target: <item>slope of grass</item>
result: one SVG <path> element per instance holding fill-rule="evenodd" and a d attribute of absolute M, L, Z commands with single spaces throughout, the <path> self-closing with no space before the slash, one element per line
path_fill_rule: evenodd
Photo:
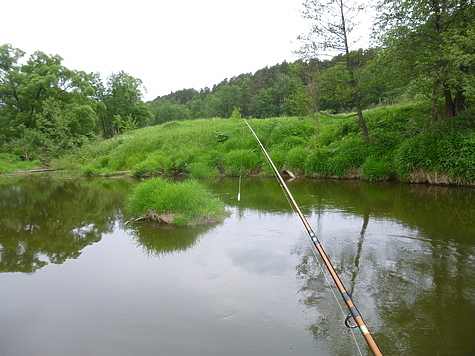
<path fill-rule="evenodd" d="M 474 142 L 475 128 L 474 111 L 469 111 L 458 117 L 442 121 L 433 127 L 427 127 L 428 104 L 414 103 L 373 109 L 365 112 L 371 140 L 369 143 L 363 141 L 356 117 L 331 117 L 321 115 L 317 118 L 286 117 L 248 120 L 279 168 L 291 170 L 295 173 L 312 177 L 360 178 L 372 181 L 392 179 L 418 182 L 475 184 Z M 267 164 L 256 142 L 242 120 L 225 119 L 173 121 L 159 126 L 149 127 L 96 143 L 82 149 L 81 155 L 72 155 L 52 162 L 55 167 L 80 169 L 86 175 L 111 175 L 121 171 L 126 171 L 135 176 L 172 175 L 181 174 L 196 178 L 224 175 L 257 174 L 270 174 Z M 434 179 L 426 179 L 431 175 L 445 178 L 438 182 Z"/>

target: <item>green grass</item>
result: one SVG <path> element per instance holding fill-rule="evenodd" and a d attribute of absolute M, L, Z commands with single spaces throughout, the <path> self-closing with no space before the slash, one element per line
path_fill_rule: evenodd
<path fill-rule="evenodd" d="M 45 167 L 39 160 L 29 161 L 23 161 L 19 156 L 7 153 L 0 153 L 0 174 L 6 174 L 14 172 L 22 171 L 26 171 L 34 169 L 38 167 Z"/>
<path fill-rule="evenodd" d="M 195 180 L 189 180 L 181 182 L 171 182 L 161 178 L 155 178 L 140 183 L 134 190 L 125 203 L 125 207 L 128 212 L 137 216 L 149 218 L 155 220 L 162 220 L 166 222 L 178 225 L 192 225 L 202 223 L 218 221 L 222 219 L 227 215 L 221 200 L 211 194 L 205 187 Z"/>
<path fill-rule="evenodd" d="M 279 169 L 289 169 L 299 174 L 315 177 L 361 178 L 371 181 L 394 179 L 405 181 L 417 181 L 413 172 L 430 172 L 447 176 L 449 183 L 475 184 L 475 160 L 474 156 L 475 126 L 475 111 L 469 111 L 458 117 L 442 121 L 433 127 L 426 124 L 430 105 L 423 103 L 413 103 L 372 109 L 365 112 L 371 143 L 363 141 L 356 117 L 330 117 L 321 115 L 317 118 L 286 117 L 248 120 L 270 154 Z M 256 174 L 272 174 L 255 140 L 242 120 L 215 119 L 168 122 L 162 125 L 140 129 L 128 134 L 97 142 L 82 148 L 81 155 L 73 154 L 51 162 L 55 168 L 67 168 L 74 167 L 88 175 L 109 175 L 119 171 L 126 171 L 135 176 L 178 175 L 199 178 L 227 175 Z"/>

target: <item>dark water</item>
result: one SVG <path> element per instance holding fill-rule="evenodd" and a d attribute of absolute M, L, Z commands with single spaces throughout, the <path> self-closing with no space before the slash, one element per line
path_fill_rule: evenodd
<path fill-rule="evenodd" d="M 225 201 L 231 214 L 223 223 L 211 226 L 167 228 L 146 224 L 124 224 L 129 217 L 122 213 L 123 202 L 137 182 L 119 179 L 97 180 L 55 180 L 42 177 L 0 180 L 0 355 L 349 355 L 370 354 L 359 331 L 352 332 L 342 324 L 347 310 L 339 307 L 340 300 L 327 273 L 322 271 L 298 218 L 292 211 L 276 181 L 243 179 L 240 202 L 237 202 L 238 180 L 212 180 L 203 182 Z M 292 181 L 289 186 L 358 307 L 384 355 L 475 355 L 475 190 L 467 188 L 382 184 L 339 181 Z"/>

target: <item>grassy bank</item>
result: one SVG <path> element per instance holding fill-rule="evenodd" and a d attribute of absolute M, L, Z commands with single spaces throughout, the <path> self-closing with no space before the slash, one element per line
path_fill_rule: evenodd
<path fill-rule="evenodd" d="M 356 117 L 339 118 L 321 115 L 317 118 L 274 118 L 249 121 L 278 167 L 291 171 L 295 174 L 312 177 L 357 178 L 372 181 L 395 179 L 410 182 L 424 182 L 446 184 L 475 184 L 475 125 L 474 110 L 431 127 L 427 126 L 428 105 L 422 103 L 377 108 L 365 112 L 371 140 L 370 144 L 362 140 Z M 267 175 L 270 171 L 254 139 L 242 120 L 230 119 L 209 119 L 166 123 L 162 125 L 144 128 L 84 147 L 80 153 L 54 160 L 51 164 L 56 168 L 80 170 L 85 175 L 111 175 L 125 171 L 134 176 L 174 175 L 180 174 L 195 178 L 199 178 L 223 175 L 256 174 Z"/>
<path fill-rule="evenodd" d="M 41 167 L 44 165 L 39 161 L 24 161 L 18 156 L 12 154 L 6 153 L 0 153 L 0 174 L 7 174 L 15 172 L 32 170 L 39 167 Z"/>

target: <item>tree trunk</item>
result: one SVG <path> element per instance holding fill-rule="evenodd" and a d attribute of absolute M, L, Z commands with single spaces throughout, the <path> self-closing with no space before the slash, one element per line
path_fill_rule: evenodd
<path fill-rule="evenodd" d="M 465 97 L 463 93 L 461 88 L 458 88 L 458 89 L 455 94 L 455 105 L 454 116 L 459 115 L 465 108 Z"/>
<path fill-rule="evenodd" d="M 453 96 L 452 93 L 449 89 L 444 89 L 445 104 L 446 118 L 450 118 L 459 115 L 465 108 L 465 97 L 461 89 L 459 87 Z"/>
<path fill-rule="evenodd" d="M 445 106 L 446 118 L 449 118 L 454 116 L 455 108 L 455 104 L 453 99 L 452 98 L 452 94 L 450 90 L 446 88 L 445 90 L 444 88 Z"/>
<path fill-rule="evenodd" d="M 359 122 L 360 125 L 362 130 L 362 136 L 364 141 L 369 142 L 370 140 L 367 126 L 362 112 L 361 105 L 361 100 L 359 95 L 357 91 L 355 89 L 354 96 L 354 102 L 357 110 Z"/>
<path fill-rule="evenodd" d="M 370 140 L 367 126 L 362 112 L 361 103 L 361 99 L 358 92 L 356 80 L 354 79 L 354 75 L 353 71 L 349 67 L 350 79 L 350 85 L 353 90 L 353 99 L 355 106 L 356 107 L 360 126 L 362 130 L 362 136 L 364 141 L 369 142 Z"/>

